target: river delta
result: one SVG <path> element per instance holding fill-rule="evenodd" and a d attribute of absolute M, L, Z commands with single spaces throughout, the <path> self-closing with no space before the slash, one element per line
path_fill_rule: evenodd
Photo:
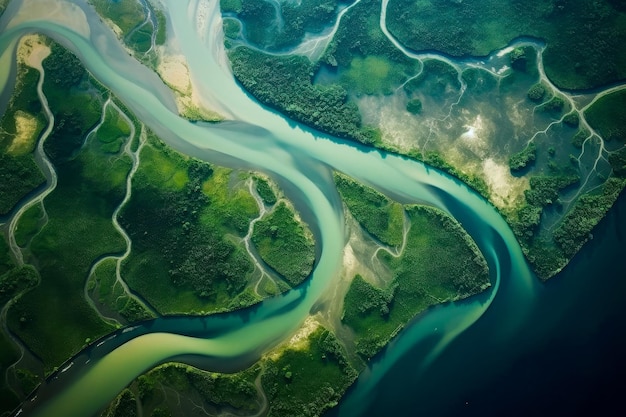
<path fill-rule="evenodd" d="M 1 380 L 2 415 L 64 416 L 315 415 L 348 416 L 393 415 L 564 415 L 615 410 L 620 383 L 611 382 L 625 366 L 620 356 L 626 312 L 621 306 L 624 212 L 624 52 L 616 46 L 626 34 L 619 20 L 625 12 L 620 4 L 544 1 L 525 8 L 513 0 L 492 7 L 490 2 L 375 0 L 338 1 L 175 0 L 27 0 L 3 2 L 0 20 L 1 150 L 0 219 Z"/>

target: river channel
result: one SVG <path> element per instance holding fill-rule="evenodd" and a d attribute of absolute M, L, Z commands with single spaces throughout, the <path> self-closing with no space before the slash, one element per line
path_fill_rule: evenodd
<path fill-rule="evenodd" d="M 160 363 L 177 360 L 215 371 L 235 371 L 246 367 L 298 328 L 319 299 L 338 277 L 345 241 L 343 209 L 332 179 L 332 170 L 340 171 L 402 202 L 417 202 L 439 207 L 458 220 L 475 241 L 490 266 L 492 287 L 479 296 L 431 309 L 412 324 L 366 372 L 338 410 L 341 415 L 367 415 L 368 410 L 356 405 L 374 406 L 360 400 L 390 384 L 390 375 L 420 384 L 464 358 L 471 360 L 478 348 L 470 343 L 486 335 L 500 347 L 518 340 L 520 332 L 527 331 L 532 320 L 541 320 L 537 299 L 550 299 L 551 289 L 534 278 L 509 227 L 493 207 L 459 181 L 421 163 L 328 137 L 296 124 L 258 104 L 237 86 L 226 66 L 221 40 L 221 19 L 216 2 L 164 0 L 170 27 L 186 58 L 201 95 L 234 120 L 217 124 L 191 123 L 177 116 L 172 95 L 155 74 L 132 59 L 90 7 L 77 0 L 87 30 L 80 31 L 51 19 L 31 17 L 28 8 L 37 2 L 12 2 L 0 21 L 0 50 L 8 49 L 23 33 L 38 32 L 53 37 L 75 53 L 95 77 L 107 87 L 168 144 L 179 151 L 216 164 L 265 172 L 278 182 L 313 229 L 318 245 L 317 263 L 309 280 L 302 286 L 245 310 L 205 317 L 169 317 L 122 329 L 91 345 L 69 360 L 16 412 L 36 416 L 87 416 L 97 414 L 133 379 Z M 410 376 L 397 377 L 398 368 L 408 360 L 413 371 Z M 207 22 L 200 33 L 195 23 L 201 14 Z M 382 392 L 380 407 L 389 407 Z M 412 408 L 399 406 L 397 416 Z M 561 290 L 569 291 L 564 278 Z"/>

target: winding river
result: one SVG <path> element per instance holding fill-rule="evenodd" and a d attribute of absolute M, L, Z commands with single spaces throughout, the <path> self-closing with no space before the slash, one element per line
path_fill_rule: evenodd
<path fill-rule="evenodd" d="M 421 346 L 416 374 L 427 372 L 449 345 L 497 303 L 499 322 L 497 337 L 504 340 L 516 334 L 530 314 L 533 301 L 541 286 L 532 275 L 508 226 L 494 208 L 456 179 L 412 160 L 346 143 L 304 128 L 261 106 L 239 88 L 227 67 L 221 40 L 221 19 L 217 2 L 164 0 L 173 35 L 187 58 L 191 75 L 197 83 L 200 95 L 233 120 L 214 125 L 189 122 L 178 117 L 171 93 L 153 73 L 133 60 L 90 8 L 81 1 L 76 1 L 81 11 L 73 15 L 84 20 L 70 27 L 53 19 L 38 18 L 28 10 L 37 2 L 12 2 L 0 21 L 0 50 L 13 49 L 16 40 L 25 33 L 38 32 L 51 36 L 76 53 L 92 74 L 118 97 L 150 128 L 172 147 L 189 155 L 221 165 L 265 172 L 278 182 L 312 228 L 318 243 L 318 257 L 312 276 L 304 285 L 245 310 L 205 317 L 167 317 L 120 330 L 89 346 L 61 367 L 16 413 L 37 416 L 86 416 L 96 414 L 135 378 L 158 364 L 176 360 L 216 371 L 235 371 L 251 364 L 263 353 L 283 340 L 299 327 L 315 304 L 338 278 L 345 238 L 342 205 L 332 180 L 332 170 L 340 171 L 402 202 L 420 202 L 441 208 L 456 218 L 473 238 L 489 264 L 492 284 L 488 291 L 466 300 L 436 307 L 421 316 L 366 373 L 339 411 L 343 415 L 358 414 L 359 407 L 394 365 L 416 346 Z M 209 19 L 205 26 L 195 24 L 200 17 Z M 3 71 L 11 63 L 2 58 Z M 80 26 L 89 30 L 72 29 Z"/>

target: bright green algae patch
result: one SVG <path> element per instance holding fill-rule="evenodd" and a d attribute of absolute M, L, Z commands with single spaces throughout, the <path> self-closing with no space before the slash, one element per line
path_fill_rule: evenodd
<path fill-rule="evenodd" d="M 255 223 L 252 240 L 262 259 L 272 268 L 287 280 L 290 285 L 294 286 L 299 284 L 310 274 L 315 259 L 314 242 L 311 233 L 306 224 L 296 219 L 295 214 L 284 202 L 280 202 L 273 211 L 261 220 Z"/>
<path fill-rule="evenodd" d="M 141 150 L 139 168 L 134 177 L 132 197 L 121 213 L 120 221 L 133 242 L 132 254 L 123 263 L 122 275 L 131 287 L 162 314 L 218 311 L 241 307 L 239 301 L 231 306 L 232 299 L 242 292 L 248 283 L 248 276 L 252 271 L 252 264 L 241 241 L 248 229 L 249 222 L 258 214 L 257 204 L 235 172 L 186 157 L 168 148 L 150 133 L 147 144 Z"/>
<path fill-rule="evenodd" d="M 503 47 L 516 38 L 522 36 L 532 36 L 546 41 L 547 45 L 544 55 L 547 76 L 560 87 L 572 89 L 581 89 L 599 86 L 626 78 L 626 52 L 623 47 L 626 40 L 626 8 L 620 3 L 608 0 L 590 2 L 586 0 L 575 0 L 566 2 L 505 0 L 496 2 L 484 0 L 472 1 L 428 0 L 417 2 L 410 0 L 390 0 L 387 12 L 387 25 L 392 34 L 404 45 L 414 50 L 435 50 L 456 56 L 483 56 Z"/>
<path fill-rule="evenodd" d="M 344 202 L 357 221 L 372 235 L 377 239 L 386 244 L 392 246 L 399 246 L 402 244 L 403 234 L 404 212 L 402 205 L 391 200 L 369 187 L 364 186 L 344 175 L 339 174 L 335 174 L 335 182 Z"/>
<path fill-rule="evenodd" d="M 354 330 L 357 353 L 369 359 L 382 349 L 392 337 L 414 317 L 428 307 L 439 303 L 461 299 L 480 292 L 489 286 L 488 272 L 486 262 L 474 243 L 458 223 L 439 210 L 423 206 L 407 206 L 406 210 L 411 225 L 404 250 L 397 258 L 385 251 L 378 255 L 378 259 L 390 270 L 394 279 L 384 288 L 378 288 L 357 275 L 354 279 L 345 297 L 343 322 Z"/>

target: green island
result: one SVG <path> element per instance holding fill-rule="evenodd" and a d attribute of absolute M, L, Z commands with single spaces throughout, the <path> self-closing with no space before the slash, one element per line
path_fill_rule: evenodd
<path fill-rule="evenodd" d="M 252 240 L 262 259 L 292 286 L 296 286 L 304 281 L 310 273 L 315 259 L 313 238 L 311 232 L 305 224 L 294 217 L 294 212 L 282 200 L 267 216 L 255 223 Z"/>
<path fill-rule="evenodd" d="M 376 250 L 374 254 L 381 264 L 380 270 L 374 271 L 376 275 L 375 281 L 383 285 L 372 283 L 359 274 L 355 275 L 345 296 L 342 322 L 353 330 L 355 351 L 365 359 L 370 359 L 384 347 L 412 318 L 432 305 L 462 299 L 485 290 L 490 285 L 487 264 L 475 244 L 458 223 L 441 211 L 425 206 L 414 205 L 404 206 L 390 201 L 381 194 L 342 175 L 336 175 L 335 179 L 348 209 L 361 226 L 369 231 L 368 225 L 376 219 L 378 233 L 371 233 L 376 237 L 388 235 L 392 231 L 398 231 L 399 227 L 393 218 L 400 209 L 402 217 L 406 214 L 408 225 L 404 244 L 400 251 Z M 360 209 L 373 206 L 372 201 L 385 201 L 386 205 L 363 214 Z"/>

